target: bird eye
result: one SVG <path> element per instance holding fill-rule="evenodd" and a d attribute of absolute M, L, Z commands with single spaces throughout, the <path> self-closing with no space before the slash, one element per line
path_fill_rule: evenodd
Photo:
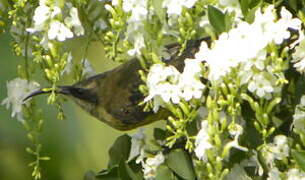
<path fill-rule="evenodd" d="M 119 109 L 121 110 L 121 113 L 125 115 L 129 115 L 131 112 L 128 108 L 126 108 L 128 109 L 124 108 Z"/>

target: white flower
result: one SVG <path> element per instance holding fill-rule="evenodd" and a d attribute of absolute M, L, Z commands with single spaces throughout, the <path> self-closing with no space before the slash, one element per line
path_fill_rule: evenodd
<path fill-rule="evenodd" d="M 82 58 L 81 63 L 83 66 L 82 76 L 84 76 L 86 78 L 90 77 L 96 74 L 96 73 L 91 64 L 87 59 L 83 59 Z"/>
<path fill-rule="evenodd" d="M 275 159 L 282 160 L 287 157 L 289 156 L 289 151 L 290 149 L 288 144 L 288 140 L 286 136 L 282 135 L 278 135 L 274 137 L 274 143 L 273 141 L 274 146 L 271 149 L 272 153 L 273 151 L 274 157 Z"/>
<path fill-rule="evenodd" d="M 273 85 L 275 85 L 276 79 L 271 74 L 265 73 L 259 73 L 261 74 L 254 75 L 252 79 L 248 85 L 248 90 L 253 93 L 255 93 L 258 97 L 263 98 L 269 99 L 271 98 L 271 94 L 269 94 L 275 91 Z"/>
<path fill-rule="evenodd" d="M 295 47 L 295 50 L 293 54 L 292 54 L 294 66 L 297 70 L 298 71 L 302 73 L 304 73 L 305 71 L 305 39 L 302 39 L 299 44 L 299 45 Z"/>
<path fill-rule="evenodd" d="M 305 174 L 302 170 L 294 168 L 290 169 L 289 170 L 287 173 L 287 180 L 305 180 Z"/>
<path fill-rule="evenodd" d="M 274 137 L 274 142 L 269 144 L 262 149 L 262 154 L 266 161 L 270 167 L 274 167 L 274 160 L 282 160 L 289 156 L 289 151 L 290 151 L 287 137 L 283 135 L 278 135 Z"/>
<path fill-rule="evenodd" d="M 143 171 L 144 175 L 144 179 L 147 180 L 154 180 L 155 178 L 157 167 L 163 163 L 165 159 L 162 153 L 160 151 L 156 156 L 152 157 L 146 159 L 146 161 L 142 163 Z"/>
<path fill-rule="evenodd" d="M 123 2 L 123 10 L 126 12 L 132 12 L 131 16 L 128 21 L 130 22 L 134 22 L 141 21 L 146 18 L 147 12 L 148 14 L 147 5 L 147 0 L 126 0 L 124 1 Z"/>
<path fill-rule="evenodd" d="M 133 56 L 137 55 L 141 55 L 141 51 L 140 51 L 144 46 L 145 48 L 145 44 L 143 34 L 139 33 L 137 33 L 133 35 L 134 47 L 134 48 L 127 51 L 128 55 Z"/>
<path fill-rule="evenodd" d="M 171 66 L 169 66 L 165 67 L 164 65 L 160 64 L 154 64 L 151 68 L 147 78 L 147 85 L 149 89 L 149 95 L 143 100 L 146 102 L 150 100 L 156 96 L 160 96 L 165 102 L 169 102 L 171 99 L 173 103 L 177 103 L 180 101 L 178 85 L 178 81 L 180 73 L 177 71 L 175 67 Z"/>
<path fill-rule="evenodd" d="M 187 76 L 181 76 L 180 83 L 179 82 L 180 87 L 181 95 L 180 93 L 181 98 L 185 99 L 187 101 L 191 100 L 192 98 L 199 99 L 202 95 L 204 88 L 205 90 L 205 85 L 199 80 L 194 79 L 186 77 Z"/>
<path fill-rule="evenodd" d="M 36 90 L 39 89 L 39 84 L 35 82 L 30 82 L 24 79 L 19 78 L 15 78 L 7 83 L 7 95 L 8 97 L 3 100 L 1 104 L 6 106 L 7 109 L 11 107 L 12 108 L 12 112 L 11 116 L 13 117 L 17 116 L 17 119 L 21 121 L 23 120 L 22 107 L 23 104 L 27 105 L 27 102 L 23 102 L 24 98 L 31 93 Z"/>
<path fill-rule="evenodd" d="M 167 8 L 167 14 L 170 16 L 176 15 L 180 15 L 182 11 L 182 7 L 189 8 L 193 7 L 197 0 L 164 0 L 162 4 L 163 9 L 164 8 Z"/>
<path fill-rule="evenodd" d="M 205 162 L 207 162 L 207 157 L 206 152 L 207 150 L 212 148 L 213 147 L 209 141 L 208 128 L 208 122 L 207 120 L 203 120 L 201 124 L 201 129 L 197 135 L 196 137 L 195 144 L 195 153 L 197 157 L 201 160 Z"/>
<path fill-rule="evenodd" d="M 280 13 L 281 15 L 281 19 L 278 21 L 282 21 L 287 24 L 285 25 L 295 30 L 299 30 L 301 29 L 301 25 L 302 23 L 300 19 L 296 18 L 291 18 L 293 17 L 291 13 L 284 7 L 283 6 Z"/>
<path fill-rule="evenodd" d="M 179 84 L 181 93 L 181 97 L 187 101 L 188 101 L 194 97 L 194 98 L 198 99 L 201 97 L 202 93 L 205 88 L 205 85 L 201 82 L 199 78 L 203 75 L 201 75 L 202 71 L 202 66 L 201 61 L 200 61 L 196 59 L 186 59 L 185 62 L 185 66 L 183 72 L 180 77 Z"/>
<path fill-rule="evenodd" d="M 169 101 L 170 101 L 175 104 L 178 104 L 180 101 L 180 93 L 179 86 L 173 84 L 167 83 L 163 83 L 159 85 L 158 84 L 158 88 L 159 94 L 164 101 L 164 102 L 169 103 Z"/>
<path fill-rule="evenodd" d="M 68 38 L 72 38 L 73 36 L 73 34 L 71 30 L 64 25 L 64 24 L 57 20 L 53 20 L 50 25 L 50 29 L 48 31 L 48 38 L 52 40 L 53 39 L 57 39 L 59 41 L 63 41 Z"/>
<path fill-rule="evenodd" d="M 144 131 L 146 129 L 142 128 L 139 128 L 136 134 L 134 134 L 130 137 L 132 137 L 131 142 L 131 147 L 130 154 L 128 159 L 131 160 L 136 157 L 140 155 L 141 153 L 141 151 L 145 143 L 145 136 L 146 138 Z"/>
<path fill-rule="evenodd" d="M 144 103 L 154 98 L 154 111 L 156 112 L 160 106 L 165 105 L 162 102 L 168 103 L 171 102 L 175 104 L 179 103 L 181 99 L 188 101 L 193 98 L 199 99 L 202 95 L 202 93 L 205 88 L 205 86 L 200 80 L 202 68 L 201 61 L 194 59 L 185 59 L 185 67 L 183 73 L 180 73 L 175 67 L 171 66 L 167 66 L 160 64 L 155 64 L 151 67 L 147 77 L 147 86 L 149 90 L 149 95 L 144 99 Z"/>
<path fill-rule="evenodd" d="M 83 35 L 84 33 L 84 29 L 80 21 L 78 16 L 78 12 L 77 8 L 73 7 L 70 10 L 70 17 L 66 17 L 64 21 L 66 25 L 70 28 L 73 27 L 74 29 L 75 34 L 78 36 Z"/>
<path fill-rule="evenodd" d="M 281 179 L 280 174 L 281 172 L 275 167 L 274 167 L 268 172 L 268 176 L 267 180 L 280 180 Z"/>
<path fill-rule="evenodd" d="M 35 10 L 33 18 L 34 22 L 34 27 L 32 28 L 27 28 L 27 31 L 33 33 L 35 32 L 44 30 L 49 22 L 48 21 L 53 18 L 57 15 L 61 13 L 61 9 L 59 7 L 55 6 L 52 8 L 49 7 L 40 1 L 40 4 Z"/>

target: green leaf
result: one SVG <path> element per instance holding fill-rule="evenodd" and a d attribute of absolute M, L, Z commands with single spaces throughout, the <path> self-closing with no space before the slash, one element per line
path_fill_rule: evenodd
<path fill-rule="evenodd" d="M 184 179 L 190 180 L 194 180 L 196 178 L 193 167 L 192 161 L 190 157 L 186 152 L 181 149 L 177 149 L 172 151 L 168 154 L 168 158 L 166 159 L 166 163 L 171 170 Z"/>
<path fill-rule="evenodd" d="M 166 166 L 165 165 L 161 165 L 157 168 L 156 175 L 155 179 L 158 180 L 165 180 L 172 179 L 175 177 L 173 177 L 174 175 L 172 171 Z"/>
<path fill-rule="evenodd" d="M 94 172 L 90 170 L 91 171 L 87 171 L 84 176 L 83 180 L 95 180 L 95 173 Z"/>
<path fill-rule="evenodd" d="M 118 167 L 116 167 L 106 170 L 104 170 L 100 172 L 96 175 L 96 179 L 101 180 L 120 180 L 118 176 Z"/>
<path fill-rule="evenodd" d="M 249 1 L 251 0 L 240 0 L 240 4 L 243 15 L 246 17 L 249 9 L 249 6 L 250 2 Z"/>
<path fill-rule="evenodd" d="M 121 160 L 119 164 L 118 173 L 120 178 L 124 180 L 141 180 L 141 178 L 134 173 L 127 163 L 123 160 Z"/>
<path fill-rule="evenodd" d="M 115 142 L 110 149 L 109 152 L 110 159 L 108 165 L 109 168 L 113 167 L 119 164 L 121 160 L 128 160 L 128 159 L 130 152 L 131 144 L 131 140 L 130 136 L 129 136 L 125 134 L 117 138 Z"/>
<path fill-rule="evenodd" d="M 209 5 L 208 8 L 208 18 L 210 23 L 218 34 L 219 34 L 225 31 L 226 29 L 225 18 L 225 14 L 220 10 L 214 7 Z"/>
<path fill-rule="evenodd" d="M 305 171 L 305 151 L 302 151 L 292 150 L 292 155 L 299 167 L 304 171 Z"/>
<path fill-rule="evenodd" d="M 288 0 L 289 7 L 290 7 L 295 11 L 293 12 L 297 12 L 298 8 L 298 1 L 296 0 Z"/>

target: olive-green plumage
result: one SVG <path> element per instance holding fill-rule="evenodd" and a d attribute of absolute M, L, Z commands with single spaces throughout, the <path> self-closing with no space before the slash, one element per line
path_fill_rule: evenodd
<path fill-rule="evenodd" d="M 163 109 L 159 110 L 156 114 L 152 112 L 144 112 L 141 106 L 137 105 L 145 98 L 138 90 L 139 85 L 143 83 L 138 73 L 141 68 L 140 62 L 136 59 L 133 59 L 109 71 L 102 73 L 79 82 L 71 86 L 59 86 L 57 93 L 65 95 L 72 99 L 87 112 L 101 121 L 116 129 L 124 131 L 124 130 L 128 130 L 165 118 L 170 113 Z M 189 42 L 185 51 L 179 57 L 177 51 L 180 48 L 175 45 L 169 45 L 168 50 L 171 54 L 171 59 L 165 63 L 175 66 L 180 71 L 182 71 L 184 64 L 184 59 L 193 57 L 200 44 L 201 40 Z M 25 99 L 40 94 L 49 93 L 41 90 L 32 93 Z"/>

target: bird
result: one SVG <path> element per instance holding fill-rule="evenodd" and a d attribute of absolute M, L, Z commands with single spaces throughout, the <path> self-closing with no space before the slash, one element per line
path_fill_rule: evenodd
<path fill-rule="evenodd" d="M 88 78 L 69 86 L 58 86 L 55 93 L 64 95 L 71 99 L 84 110 L 102 122 L 103 122 L 115 129 L 122 131 L 131 130 L 158 120 L 164 119 L 170 115 L 169 111 L 161 108 L 157 113 L 150 111 L 147 112 L 143 110 L 143 106 L 139 106 L 139 103 L 143 101 L 145 97 L 139 90 L 138 86 L 144 83 L 141 78 L 138 72 L 142 67 L 138 59 L 134 58 L 124 63 L 113 69 Z M 163 61 L 168 65 L 174 66 L 178 71 L 182 72 L 184 65 L 184 59 L 189 58 L 193 58 L 196 52 L 198 51 L 201 41 L 209 41 L 209 38 L 203 38 L 199 40 L 189 40 L 186 47 L 182 53 L 179 53 L 180 45 L 176 43 L 171 44 L 166 46 L 167 50 L 171 53 L 170 59 Z M 33 92 L 26 97 L 24 101 L 37 95 L 51 93 L 52 89 L 47 91 L 40 89 Z"/>

